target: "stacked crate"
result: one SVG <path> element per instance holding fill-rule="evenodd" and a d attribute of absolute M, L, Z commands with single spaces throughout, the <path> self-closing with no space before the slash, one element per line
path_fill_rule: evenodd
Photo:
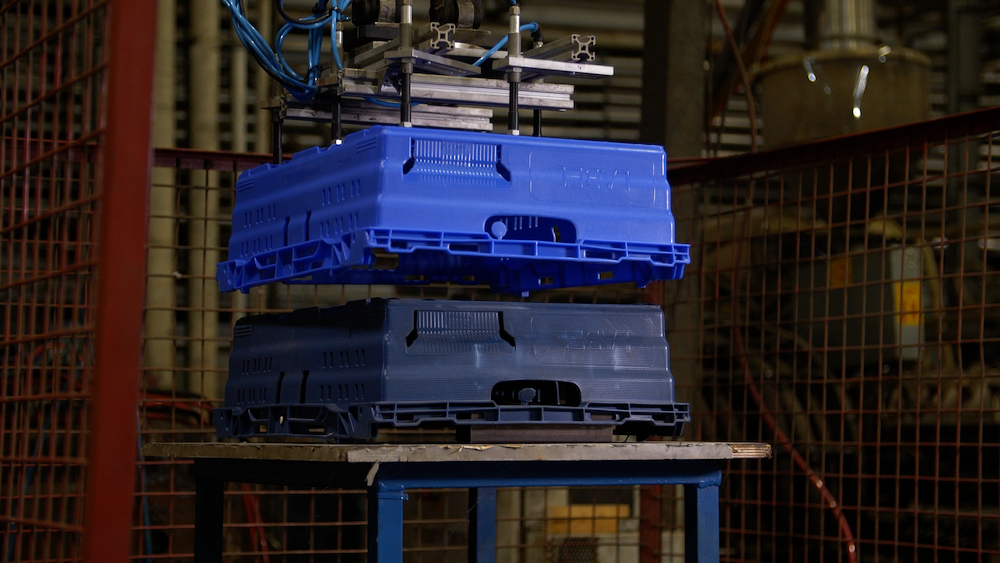
<path fill-rule="evenodd" d="M 399 127 L 374 127 L 348 136 L 342 144 L 306 150 L 280 165 L 265 165 L 243 173 L 238 183 L 228 261 L 218 265 L 218 281 L 224 292 L 277 282 L 319 284 L 488 284 L 494 292 L 524 296 L 530 291 L 629 282 L 643 286 L 655 280 L 680 278 L 689 259 L 689 247 L 675 242 L 663 151 L 661 147 Z M 687 405 L 675 402 L 661 311 L 655 307 L 391 300 L 243 319 L 235 328 L 225 408 L 215 411 L 215 424 L 222 437 L 309 436 L 340 440 L 371 439 L 380 428 L 449 424 L 488 441 L 492 431 L 514 429 L 526 438 L 569 427 L 593 430 L 583 439 L 610 439 L 610 431 L 643 437 L 655 434 L 678 435 L 689 417 Z"/>

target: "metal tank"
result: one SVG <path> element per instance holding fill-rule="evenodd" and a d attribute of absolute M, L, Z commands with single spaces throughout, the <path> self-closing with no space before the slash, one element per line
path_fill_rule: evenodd
<path fill-rule="evenodd" d="M 907 48 L 878 45 L 873 0 L 825 0 L 820 15 L 820 49 L 776 58 L 761 66 L 757 74 L 766 149 L 821 138 L 886 127 L 927 119 L 929 109 L 928 92 L 930 59 L 921 53 Z"/>

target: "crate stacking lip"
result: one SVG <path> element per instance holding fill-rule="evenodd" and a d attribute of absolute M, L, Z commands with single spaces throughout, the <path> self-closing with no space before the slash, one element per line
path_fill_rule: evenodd
<path fill-rule="evenodd" d="M 434 403 L 358 403 L 345 410 L 333 404 L 324 404 L 221 408 L 214 411 L 213 420 L 219 437 L 244 439 L 258 437 L 289 438 L 314 438 L 336 441 L 364 441 L 376 438 L 378 428 L 416 428 L 422 426 L 509 426 L 542 424 L 565 426 L 615 426 L 615 434 L 646 436 L 680 436 L 685 423 L 690 421 L 689 405 L 685 403 L 671 403 L 653 406 L 642 404 L 616 403 L 591 403 L 577 407 L 501 406 L 491 403 L 438 402 Z"/>
<path fill-rule="evenodd" d="M 618 434 L 677 436 L 690 419 L 688 404 L 676 403 L 661 309 L 651 305 L 607 305 L 374 299 L 326 309 L 305 309 L 286 314 L 249 316 L 236 323 L 224 406 L 213 413 L 217 433 L 221 438 L 266 436 L 307 437 L 341 440 L 367 440 L 376 436 L 380 428 L 493 425 L 612 426 Z"/>
<path fill-rule="evenodd" d="M 307 149 L 281 165 L 264 165 L 243 173 L 237 183 L 228 261 L 218 264 L 217 278 L 222 291 L 241 290 L 273 282 L 321 284 L 424 284 L 434 282 L 490 285 L 494 292 L 521 294 L 534 290 L 628 282 L 642 286 L 659 279 L 679 279 L 690 260 L 689 245 L 675 243 L 663 148 L 640 145 L 393 127 L 375 127 L 349 135 L 341 145 Z"/>

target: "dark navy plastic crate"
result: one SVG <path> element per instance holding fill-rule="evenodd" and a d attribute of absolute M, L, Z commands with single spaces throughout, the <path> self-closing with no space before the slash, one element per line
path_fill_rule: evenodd
<path fill-rule="evenodd" d="M 306 309 L 287 314 L 246 317 L 236 323 L 224 407 L 214 410 L 214 423 L 220 438 L 263 436 L 312 437 L 341 440 L 365 440 L 375 437 L 380 428 L 402 428 L 426 425 L 494 425 L 613 426 L 616 434 L 678 436 L 690 418 L 688 404 L 676 403 L 661 310 L 656 306 L 393 300 L 372 299 L 329 309 Z"/>
<path fill-rule="evenodd" d="M 244 172 L 238 180 L 228 261 L 219 264 L 217 276 L 222 291 L 239 290 L 278 281 L 296 283 L 411 284 L 438 282 L 489 284 L 495 292 L 522 293 L 532 290 L 627 282 L 644 286 L 654 280 L 680 278 L 690 260 L 688 244 L 675 244 L 664 150 L 654 146 L 393 127 L 375 127 L 349 135 L 342 145 L 305 150 L 279 166 L 266 165 Z"/>

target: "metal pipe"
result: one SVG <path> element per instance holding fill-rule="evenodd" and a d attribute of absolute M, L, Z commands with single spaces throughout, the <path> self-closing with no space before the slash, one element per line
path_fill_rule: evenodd
<path fill-rule="evenodd" d="M 519 108 L 518 104 L 519 88 L 519 82 L 511 80 L 509 86 L 510 93 L 509 96 L 508 119 L 508 132 L 512 135 L 519 135 Z"/>
<path fill-rule="evenodd" d="M 536 108 L 533 112 L 533 136 L 538 137 L 542 137 L 542 110 Z M 531 50 L 524 55 L 531 57 L 533 53 L 543 53 L 545 46 L 541 40 L 536 40 L 533 44 Z M 567 43 L 568 43 L 574 46 L 573 51 L 574 53 L 578 52 L 576 48 L 579 44 L 578 40 L 575 40 L 576 35 L 572 35 Z M 552 55 L 551 51 L 544 53 L 545 55 Z M 562 40 L 555 42 L 558 43 Z"/>
<path fill-rule="evenodd" d="M 342 143 L 343 139 L 342 99 L 339 95 L 334 98 L 331 114 L 331 144 L 338 145 Z"/>
<path fill-rule="evenodd" d="M 276 165 L 281 164 L 283 159 L 282 142 L 282 118 L 280 109 L 272 109 L 270 113 L 271 131 L 271 140 L 272 162 Z"/>
<path fill-rule="evenodd" d="M 510 7 L 510 22 L 508 36 L 508 43 L 507 48 L 509 57 L 517 57 L 521 56 L 520 31 L 520 11 L 519 6 L 514 5 Z"/>
<path fill-rule="evenodd" d="M 805 1 L 803 4 L 803 19 L 805 40 L 803 46 L 807 51 L 818 50 L 820 46 L 820 22 L 822 11 L 822 4 L 814 1 Z"/>
<path fill-rule="evenodd" d="M 984 24 L 981 10 L 976 8 L 974 3 L 958 0 L 947 0 L 947 20 L 948 40 L 947 55 L 948 59 L 946 89 L 948 100 L 948 114 L 955 114 L 974 110 L 978 108 L 977 101 L 982 90 L 980 75 L 982 68 L 982 56 L 981 52 L 984 30 Z"/>
<path fill-rule="evenodd" d="M 411 85 L 412 74 L 405 71 L 402 75 L 401 90 L 400 113 L 400 119 L 402 127 L 412 127 L 412 100 L 411 96 L 412 84 Z"/>
<path fill-rule="evenodd" d="M 264 152 L 268 150 L 271 138 L 270 123 L 270 111 L 263 107 L 270 97 L 271 77 L 258 65 L 254 65 L 255 69 L 255 98 L 254 102 L 257 108 L 256 119 L 255 142 L 254 147 L 256 152 Z M 258 14 L 256 26 L 261 35 L 266 38 L 273 37 L 272 30 L 273 6 L 271 2 L 258 2 Z"/>
<path fill-rule="evenodd" d="M 144 367 L 147 371 L 147 386 L 155 388 L 167 389 L 173 385 L 173 368 L 176 355 L 175 336 L 175 311 L 176 279 L 173 274 L 177 270 L 174 231 L 176 224 L 176 171 L 165 168 L 155 168 L 152 172 L 152 184 L 150 191 L 149 239 L 144 352 Z M 169 148 L 175 146 L 176 130 L 175 94 L 176 30 L 174 25 L 157 25 L 155 73 L 153 145 L 158 148 Z M 176 21 L 176 0 L 160 0 L 157 4 L 157 22 L 172 22 Z"/>
<path fill-rule="evenodd" d="M 100 219 L 96 272 L 87 280 L 96 285 L 97 306 L 93 338 L 95 363 L 92 374 L 83 368 L 89 385 L 86 433 L 75 436 L 86 459 L 86 500 L 83 504 L 82 562 L 127 562 L 131 555 L 136 494 L 137 422 L 135 416 L 143 361 L 142 352 L 143 309 L 145 302 L 147 244 L 150 170 L 152 166 L 151 135 L 157 10 L 155 3 L 126 0 L 110 0 L 107 11 L 109 33 L 105 39 L 106 95 L 100 122 L 108 124 L 100 148 L 98 182 Z M 57 489 L 49 485 L 53 494 L 47 502 L 70 502 L 56 496 Z M 70 496 L 69 485 L 63 485 L 61 495 Z M 41 486 L 34 502 L 41 502 Z M 64 484 L 73 478 L 63 476 Z"/>
<path fill-rule="evenodd" d="M 825 0 L 820 18 L 820 32 L 822 48 L 831 50 L 850 49 L 873 44 L 877 41 L 877 28 L 874 5 L 874 0 Z"/>
<path fill-rule="evenodd" d="M 411 97 L 411 82 L 413 70 L 413 63 L 411 59 L 403 59 L 400 70 L 401 76 L 400 122 L 403 127 L 411 127 L 412 114 Z M 400 48 L 405 51 L 411 49 L 413 44 L 413 11 L 412 0 L 402 0 L 400 23 Z"/>
<path fill-rule="evenodd" d="M 254 65 L 254 104 L 256 108 L 254 151 L 260 153 L 266 152 L 269 148 L 272 133 L 270 124 L 272 112 L 264 107 L 269 100 L 272 80 L 265 70 L 258 65 Z M 256 27 L 263 37 L 269 38 L 273 37 L 273 14 L 274 10 L 272 2 L 263 1 L 257 3 L 257 20 Z M 268 294 L 272 291 L 271 287 L 261 288 L 256 298 L 260 300 L 262 295 L 265 302 Z"/>
<path fill-rule="evenodd" d="M 231 150 L 240 153 L 248 152 L 248 84 L 249 78 L 248 67 L 248 53 L 239 42 L 233 42 L 232 47 L 233 59 L 231 69 L 230 107 L 232 136 L 231 145 Z M 235 291 L 232 295 L 231 309 L 235 312 L 246 312 L 249 302 L 248 295 Z M 233 321 L 234 323 L 238 315 L 234 314 Z"/>
<path fill-rule="evenodd" d="M 247 112 L 248 102 L 248 60 L 247 51 L 237 42 L 232 48 L 231 85 L 230 91 L 231 123 L 232 134 L 231 149 L 235 152 L 246 152 L 248 143 L 247 134 L 248 116 Z"/>
<path fill-rule="evenodd" d="M 219 316 L 219 290 L 214 280 L 215 266 L 220 257 L 219 181 L 217 172 L 208 171 L 202 180 L 204 186 L 190 189 L 190 205 L 189 238 L 190 242 L 188 290 L 190 311 L 188 317 L 188 360 L 192 379 L 188 383 L 188 390 L 209 399 L 222 397 L 222 380 L 217 373 L 220 367 L 218 342 Z M 190 50 L 190 72 L 192 88 L 190 107 L 191 125 L 190 136 L 192 147 L 216 151 L 219 147 L 218 123 L 219 119 L 218 99 L 220 88 L 220 23 L 219 2 L 215 0 L 193 0 L 192 12 L 199 15 L 192 22 L 192 42 Z"/>
<path fill-rule="evenodd" d="M 509 86 L 508 131 L 510 135 L 519 135 L 519 85 L 521 77 L 521 70 L 516 67 L 508 71 L 507 75 Z M 510 22 L 507 50 L 510 58 L 521 56 L 520 24 L 520 8 L 515 4 L 509 8 Z"/>
<path fill-rule="evenodd" d="M 343 139 L 342 112 L 342 99 L 339 94 L 334 97 L 333 107 L 331 113 L 331 144 L 341 144 Z M 331 47 L 339 52 L 343 52 L 343 23 L 339 21 L 336 24 L 336 32 L 335 37 L 336 44 Z M 342 80 L 343 73 L 337 70 Z M 335 68 L 334 64 L 331 68 Z"/>

